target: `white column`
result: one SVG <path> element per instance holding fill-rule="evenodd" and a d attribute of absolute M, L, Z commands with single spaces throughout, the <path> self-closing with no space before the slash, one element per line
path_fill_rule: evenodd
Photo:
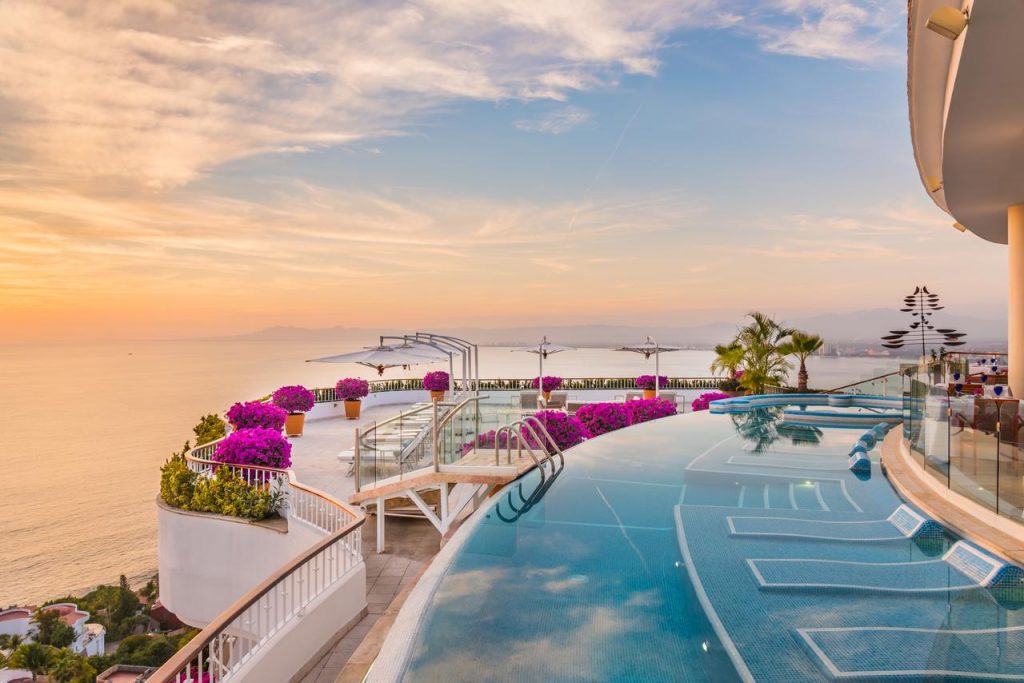
<path fill-rule="evenodd" d="M 1008 376 L 1009 386 L 1015 397 L 1024 398 L 1024 204 L 1017 204 L 1009 207 L 1008 212 L 1008 348 L 1009 355 L 1008 360 L 1009 369 Z"/>

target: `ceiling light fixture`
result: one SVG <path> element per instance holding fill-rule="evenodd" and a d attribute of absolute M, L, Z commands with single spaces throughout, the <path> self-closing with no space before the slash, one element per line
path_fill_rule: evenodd
<path fill-rule="evenodd" d="M 942 7 L 931 14 L 927 20 L 926 27 L 930 30 L 950 40 L 956 40 L 968 25 L 968 17 L 967 13 L 954 7 Z"/>
<path fill-rule="evenodd" d="M 959 222 L 952 223 L 952 227 L 961 232 L 965 232 L 967 229 L 967 227 Z"/>

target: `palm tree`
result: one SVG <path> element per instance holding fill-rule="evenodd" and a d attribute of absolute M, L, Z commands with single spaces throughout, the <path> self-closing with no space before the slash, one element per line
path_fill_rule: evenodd
<path fill-rule="evenodd" d="M 29 671 L 32 675 L 32 680 L 36 681 L 39 675 L 48 673 L 54 661 L 55 648 L 37 643 L 27 643 L 19 646 L 9 659 L 9 666 Z"/>
<path fill-rule="evenodd" d="M 823 345 L 822 337 L 799 331 L 793 331 L 790 336 L 790 340 L 780 347 L 780 354 L 796 356 L 799 360 L 798 385 L 798 392 L 808 392 L 808 375 L 806 367 L 806 359 L 811 355 L 819 350 Z"/>
<path fill-rule="evenodd" d="M 88 683 L 95 680 L 96 672 L 86 658 L 73 652 L 67 648 L 63 648 L 55 654 L 50 671 L 50 677 L 58 683 Z"/>
<path fill-rule="evenodd" d="M 0 634 L 0 649 L 11 651 L 15 650 L 23 643 L 23 636 L 16 634 Z"/>
<path fill-rule="evenodd" d="M 744 351 L 742 346 L 735 340 L 727 344 L 722 344 L 716 345 L 714 349 L 716 356 L 710 367 L 711 371 L 716 374 L 728 374 L 729 378 L 735 377 L 743 362 Z"/>
<path fill-rule="evenodd" d="M 791 366 L 780 349 L 786 338 L 796 331 L 781 325 L 765 314 L 758 312 L 749 313 L 750 322 L 739 329 L 734 342 L 743 348 L 743 363 L 744 373 L 739 382 L 752 393 L 763 393 L 767 384 L 783 384 Z"/>

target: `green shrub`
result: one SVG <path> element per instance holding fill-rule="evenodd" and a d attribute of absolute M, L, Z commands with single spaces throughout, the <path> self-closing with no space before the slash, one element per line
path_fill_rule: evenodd
<path fill-rule="evenodd" d="M 199 422 L 193 429 L 196 439 L 196 446 L 201 446 L 226 436 L 226 425 L 225 421 L 215 414 L 209 414 L 202 417 Z"/>
<path fill-rule="evenodd" d="M 189 469 L 183 455 L 179 453 L 174 453 L 161 469 L 161 475 L 160 494 L 163 501 L 171 506 L 186 510 L 192 510 L 191 503 L 193 498 L 198 474 Z"/>
<path fill-rule="evenodd" d="M 262 520 L 276 513 L 282 502 L 282 494 L 260 484 L 251 484 L 227 467 L 219 467 L 213 477 L 200 476 L 188 468 L 185 458 L 179 454 L 174 454 L 161 469 L 161 498 L 166 504 L 185 510 L 214 513 L 256 520 Z"/>

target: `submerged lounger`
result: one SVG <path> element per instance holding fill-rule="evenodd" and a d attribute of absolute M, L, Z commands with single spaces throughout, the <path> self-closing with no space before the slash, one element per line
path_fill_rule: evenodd
<path fill-rule="evenodd" d="M 872 542 L 904 540 L 942 534 L 943 528 L 938 523 L 920 515 L 906 505 L 901 505 L 887 519 L 866 521 L 833 521 L 784 517 L 746 516 L 727 516 L 727 522 L 731 536 L 750 537 L 779 537 L 847 542 Z"/>
<path fill-rule="evenodd" d="M 832 680 L 949 680 L 1024 680 L 1024 658 L 1014 654 L 1024 651 L 1024 626 L 983 629 L 935 629 L 883 626 L 804 628 L 796 631 L 798 640 Z"/>
<path fill-rule="evenodd" d="M 846 561 L 800 558 L 759 558 L 746 560 L 760 589 L 842 590 L 893 593 L 921 593 L 959 591 L 1021 581 L 1022 570 L 985 553 L 963 541 L 958 541 L 941 559 L 933 560 L 887 563 Z"/>

